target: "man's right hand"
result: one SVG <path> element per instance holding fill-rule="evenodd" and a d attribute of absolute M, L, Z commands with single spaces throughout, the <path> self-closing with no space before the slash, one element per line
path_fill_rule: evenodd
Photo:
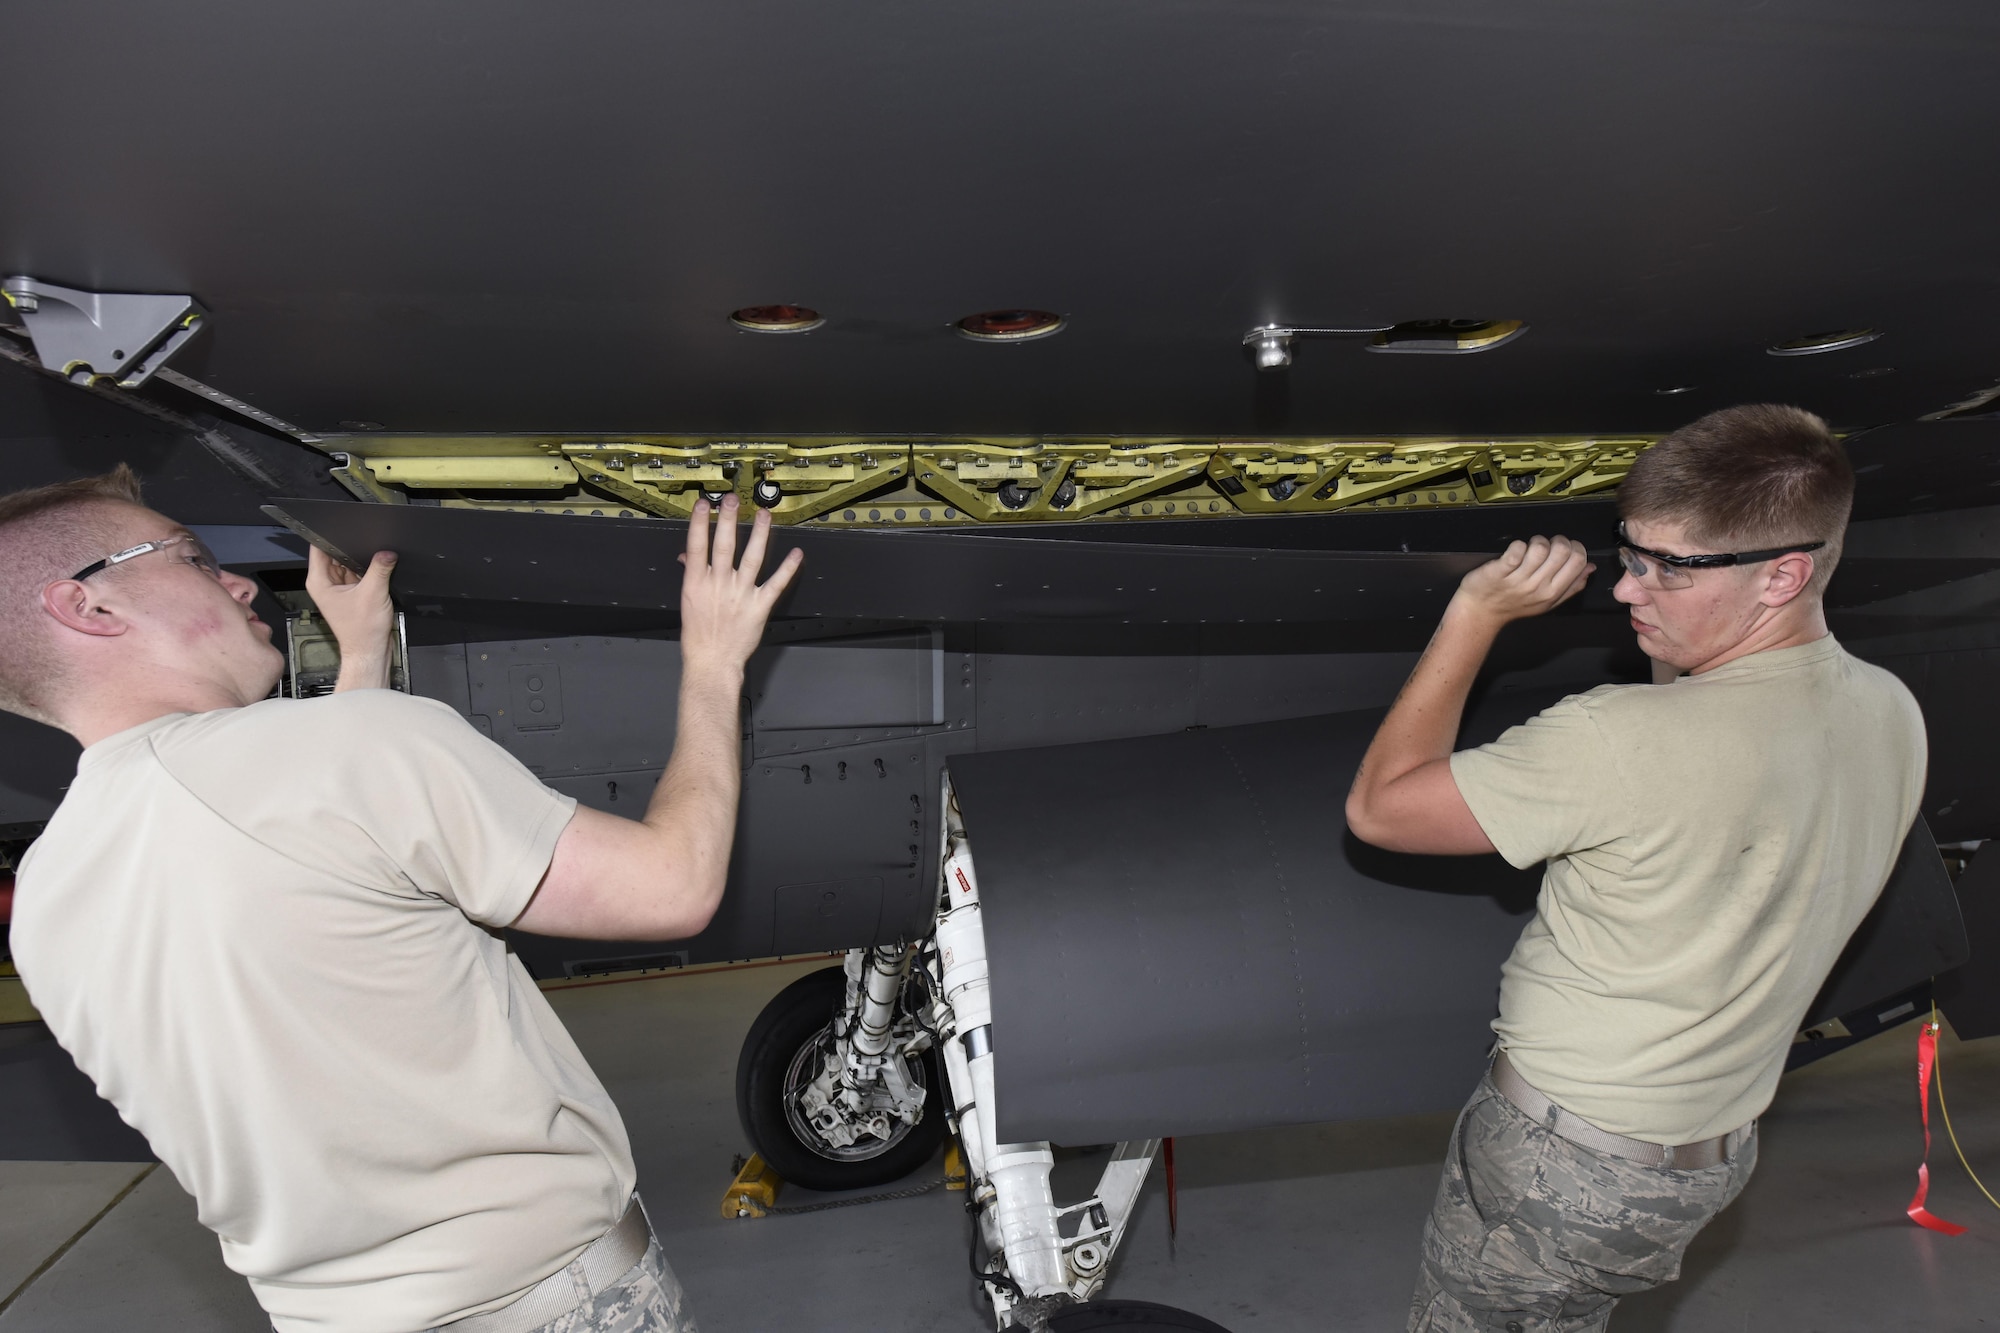
<path fill-rule="evenodd" d="M 714 667 L 740 670 L 759 644 L 771 610 L 802 564 L 804 552 L 793 548 L 770 578 L 760 585 L 757 579 L 767 548 L 772 519 L 769 510 L 758 510 L 739 565 L 735 562 L 739 501 L 732 492 L 722 499 L 712 539 L 708 501 L 697 501 L 689 527 L 681 598 L 683 670 L 696 671 Z"/>
<path fill-rule="evenodd" d="M 335 693 L 364 688 L 387 688 L 391 678 L 391 638 L 396 612 L 390 593 L 390 578 L 398 559 L 394 552 L 375 552 L 365 573 L 358 573 L 338 562 L 317 546 L 309 546 L 306 590 L 334 635 L 342 657 Z"/>
<path fill-rule="evenodd" d="M 689 530 L 682 589 L 682 676 L 673 755 L 641 820 L 634 821 L 580 807 L 557 842 L 552 861 L 536 894 L 514 924 L 525 931 L 578 938 L 650 940 L 684 938 L 705 929 L 724 893 L 741 781 L 739 694 L 746 660 L 757 647 L 770 612 L 803 561 L 795 548 L 763 585 L 756 582 L 772 526 L 769 511 L 758 512 L 739 564 L 735 561 L 739 500 L 731 494 L 723 499 L 712 535 L 709 504 L 698 500 Z"/>
<path fill-rule="evenodd" d="M 1454 600 L 1484 618 L 1498 624 L 1544 614 L 1582 590 L 1595 567 L 1582 544 L 1569 538 L 1536 536 L 1525 542 L 1516 540 L 1500 556 L 1466 573 Z"/>

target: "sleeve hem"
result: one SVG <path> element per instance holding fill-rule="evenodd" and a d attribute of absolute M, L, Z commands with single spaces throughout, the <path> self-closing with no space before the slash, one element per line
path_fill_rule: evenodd
<path fill-rule="evenodd" d="M 1498 825 L 1491 810 L 1481 811 L 1486 796 L 1477 781 L 1467 782 L 1467 768 L 1477 768 L 1476 751 L 1456 751 L 1450 758 L 1450 769 L 1453 780 L 1473 817 L 1501 857 L 1514 868 L 1525 870 L 1543 862 L 1546 858 L 1538 852 L 1518 845 Z"/>
<path fill-rule="evenodd" d="M 517 864 L 519 877 L 496 905 L 497 909 L 491 917 L 477 918 L 496 929 L 506 927 L 519 918 L 537 891 L 551 863 L 556 845 L 574 814 L 577 804 L 574 798 L 551 791 L 552 803 L 530 834 Z"/>

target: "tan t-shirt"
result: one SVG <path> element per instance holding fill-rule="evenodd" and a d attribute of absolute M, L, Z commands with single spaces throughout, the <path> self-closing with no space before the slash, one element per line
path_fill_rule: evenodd
<path fill-rule="evenodd" d="M 193 1195 L 230 1268 L 246 1276 L 279 1330 L 406 1333 L 496 1306 L 563 1266 L 622 1216 L 636 1176 L 620 1114 L 537 989 L 492 928 L 513 921 L 531 896 L 575 807 L 442 704 L 379 689 L 157 719 L 86 748 L 74 783 L 19 873 L 11 944 L 33 999 L 63 1046 Z"/>
<path fill-rule="evenodd" d="M 1855 659 L 1828 637 L 1797 647 L 1755 654 L 1666 686 L 1605 686 L 1565 700 L 1488 745 L 1452 755 L 1452 775 L 1476 819 L 1508 863 L 1522 868 L 1548 861 L 1537 910 L 1504 966 L 1495 1032 L 1523 1078 L 1559 1105 L 1606 1130 L 1665 1145 L 1697 1141 L 1740 1127 L 1768 1107 L 1796 1027 L 1849 937 L 1880 893 L 1915 817 L 1924 781 L 1926 742 L 1917 703 L 1893 674 Z"/>

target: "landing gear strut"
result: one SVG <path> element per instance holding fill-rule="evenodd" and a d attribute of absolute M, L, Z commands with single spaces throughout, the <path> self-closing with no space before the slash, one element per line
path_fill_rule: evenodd
<path fill-rule="evenodd" d="M 995 1056 L 983 921 L 971 849 L 947 779 L 940 897 L 933 935 L 915 945 L 895 944 L 851 951 L 844 965 L 801 977 L 771 1002 L 746 1038 L 738 1079 L 739 1108 L 752 1143 L 781 1177 L 813 1189 L 848 1189 L 887 1183 L 927 1162 L 948 1126 L 960 1139 L 967 1170 L 968 1208 L 975 1216 L 974 1265 L 1000 1330 L 1066 1333 L 1113 1327 L 1133 1333 L 1227 1333 L 1203 1317 L 1139 1301 L 1091 1302 L 1101 1289 L 1161 1143 L 1150 1139 L 1116 1144 L 1091 1198 L 1059 1207 L 1051 1190 L 1052 1146 L 1049 1142 L 1001 1143 L 994 1130 Z"/>

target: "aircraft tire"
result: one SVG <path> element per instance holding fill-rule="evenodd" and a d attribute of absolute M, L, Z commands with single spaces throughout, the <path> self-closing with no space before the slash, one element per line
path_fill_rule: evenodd
<path fill-rule="evenodd" d="M 1200 1315 L 1151 1302 L 1127 1300 L 1090 1301 L 1053 1314 L 1047 1323 L 1051 1333 L 1203 1333 L 1229 1333 L 1222 1326 Z"/>
<path fill-rule="evenodd" d="M 737 1105 L 742 1126 L 753 1147 L 783 1180 L 812 1190 L 833 1191 L 875 1187 L 903 1178 L 932 1159 L 946 1130 L 941 1093 L 944 1081 L 935 1051 L 926 1051 L 917 1061 L 926 1089 L 923 1116 L 902 1135 L 868 1156 L 841 1158 L 828 1155 L 823 1145 L 803 1140 L 784 1109 L 784 1085 L 797 1057 L 827 1026 L 845 994 L 845 970 L 837 965 L 803 976 L 773 997 L 746 1034 L 737 1069 Z"/>

